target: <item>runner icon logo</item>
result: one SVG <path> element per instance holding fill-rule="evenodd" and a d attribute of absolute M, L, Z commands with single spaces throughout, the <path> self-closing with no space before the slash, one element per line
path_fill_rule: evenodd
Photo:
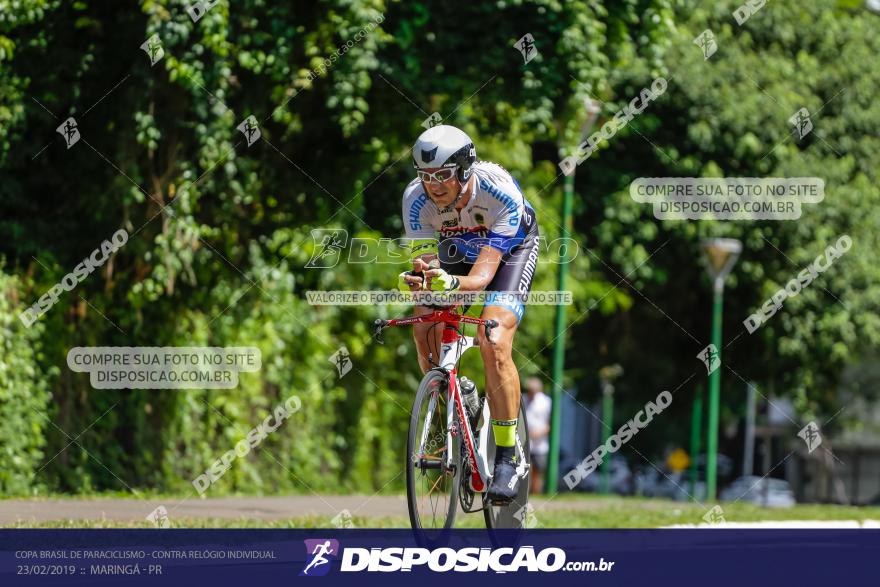
<path fill-rule="evenodd" d="M 715 344 L 710 344 L 702 350 L 696 357 L 703 361 L 707 369 L 708 374 L 710 374 L 716 370 L 721 364 L 720 355 Z"/>
<path fill-rule="evenodd" d="M 331 568 L 330 561 L 339 555 L 339 544 L 337 540 L 333 539 L 306 539 L 304 541 L 307 553 L 307 561 L 305 566 L 299 576 L 323 576 L 327 574 Z"/>

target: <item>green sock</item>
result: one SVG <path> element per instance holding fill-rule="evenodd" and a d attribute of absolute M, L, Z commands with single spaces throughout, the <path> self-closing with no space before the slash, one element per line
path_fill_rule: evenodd
<path fill-rule="evenodd" d="M 499 447 L 513 447 L 515 443 L 517 423 L 518 419 L 506 420 L 501 420 L 491 419 L 491 424 L 493 429 L 496 445 Z"/>

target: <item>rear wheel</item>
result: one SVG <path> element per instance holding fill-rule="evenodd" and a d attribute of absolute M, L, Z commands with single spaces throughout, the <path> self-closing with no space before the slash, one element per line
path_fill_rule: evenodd
<path fill-rule="evenodd" d="M 521 529 L 535 526 L 534 516 L 529 508 L 528 497 L 531 471 L 530 466 L 530 447 L 527 423 L 524 408 L 521 402 L 517 428 L 517 459 L 523 459 L 525 466 L 525 475 L 520 478 L 518 494 L 510 503 L 502 506 L 493 505 L 487 500 L 485 504 L 484 515 L 486 526 L 490 529 Z M 496 445 L 492 428 L 488 427 L 490 434 L 487 448 L 490 471 L 494 464 Z"/>
<path fill-rule="evenodd" d="M 406 466 L 408 507 L 411 524 L 420 545 L 429 546 L 437 545 L 446 539 L 454 521 L 458 505 L 458 494 L 461 475 L 460 446 L 460 434 L 453 435 L 451 456 L 447 454 L 447 430 L 448 376 L 444 370 L 432 369 L 423 378 L 414 401 L 409 429 Z"/>

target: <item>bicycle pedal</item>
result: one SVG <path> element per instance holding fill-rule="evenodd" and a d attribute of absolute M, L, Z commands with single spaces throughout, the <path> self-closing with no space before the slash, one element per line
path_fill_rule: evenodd
<path fill-rule="evenodd" d="M 489 502 L 492 506 L 503 507 L 508 506 L 514 501 L 512 500 L 489 500 Z"/>

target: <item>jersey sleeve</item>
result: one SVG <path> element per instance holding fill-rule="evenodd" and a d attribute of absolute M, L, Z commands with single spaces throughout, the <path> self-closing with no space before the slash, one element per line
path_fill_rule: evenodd
<path fill-rule="evenodd" d="M 514 179 L 505 171 L 499 167 L 500 172 L 489 180 L 482 180 L 481 187 L 489 193 L 492 198 L 493 206 L 492 222 L 488 227 L 488 245 L 506 254 L 524 241 L 526 235 L 523 225 L 525 210 L 524 197 Z"/>
<path fill-rule="evenodd" d="M 436 207 L 428 199 L 417 179 L 409 185 L 404 192 L 402 206 L 402 217 L 404 225 L 406 239 L 435 239 L 435 230 L 431 210 Z"/>
<path fill-rule="evenodd" d="M 492 224 L 489 228 L 489 244 L 504 253 L 509 253 L 511 249 L 522 243 L 525 235 L 520 233 L 519 227 L 521 218 L 524 211 L 523 204 L 515 204 L 509 209 L 505 209 L 497 216 Z"/>

